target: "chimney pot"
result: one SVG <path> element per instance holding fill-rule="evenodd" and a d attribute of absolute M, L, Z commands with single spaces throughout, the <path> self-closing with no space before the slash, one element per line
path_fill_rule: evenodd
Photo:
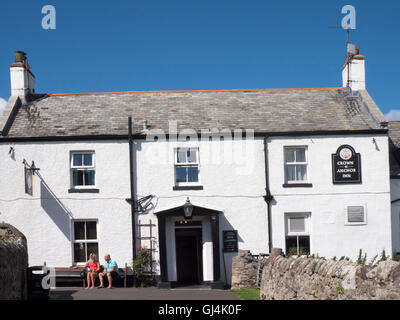
<path fill-rule="evenodd" d="M 15 51 L 14 55 L 15 59 L 15 63 L 22 62 L 26 60 L 26 53 L 22 51 Z"/>

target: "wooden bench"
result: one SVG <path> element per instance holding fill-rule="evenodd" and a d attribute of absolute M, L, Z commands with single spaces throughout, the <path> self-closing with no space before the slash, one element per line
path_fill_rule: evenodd
<path fill-rule="evenodd" d="M 71 267 L 57 267 L 55 268 L 56 274 L 56 279 L 59 278 L 71 280 L 78 279 L 82 280 L 82 284 L 84 288 L 85 286 L 85 279 L 82 279 L 81 276 L 81 272 L 85 270 L 84 269 L 83 267 L 75 267 L 77 268 Z"/>
<path fill-rule="evenodd" d="M 82 266 L 78 266 L 80 267 L 57 267 L 55 268 L 56 274 L 56 279 L 59 278 L 70 279 L 68 280 L 75 279 L 80 279 L 82 282 L 83 289 L 86 285 L 86 278 L 85 276 L 82 280 L 81 273 L 83 270 L 84 272 L 84 267 Z M 124 288 L 126 288 L 127 280 L 127 263 L 125 263 L 125 267 L 123 268 L 119 268 L 119 278 L 123 280 L 124 286 Z"/>

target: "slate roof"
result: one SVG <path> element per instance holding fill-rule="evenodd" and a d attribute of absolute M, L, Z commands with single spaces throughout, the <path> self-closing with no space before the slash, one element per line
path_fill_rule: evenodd
<path fill-rule="evenodd" d="M 392 177 L 396 176 L 400 177 L 400 125 L 400 121 L 391 121 L 388 123 L 389 135 L 389 154 L 390 170 L 390 174 Z M 398 150 L 399 154 L 398 153 L 399 161 L 396 158 L 393 153 L 397 150 Z"/>
<path fill-rule="evenodd" d="M 133 116 L 134 132 L 140 133 L 143 120 L 147 120 L 150 129 L 161 129 L 168 133 L 168 120 L 178 120 L 178 130 L 186 128 L 194 129 L 198 132 L 202 129 L 253 129 L 257 132 L 262 133 L 308 131 L 322 131 L 363 130 L 380 129 L 380 122 L 386 121 L 379 109 L 365 90 L 356 98 L 349 97 L 346 88 L 322 88 L 320 89 L 259 89 L 237 90 L 171 91 L 103 93 L 93 94 L 54 94 L 40 97 L 19 108 L 8 133 L 7 137 L 43 137 L 66 136 L 107 135 L 127 135 L 127 116 Z"/>

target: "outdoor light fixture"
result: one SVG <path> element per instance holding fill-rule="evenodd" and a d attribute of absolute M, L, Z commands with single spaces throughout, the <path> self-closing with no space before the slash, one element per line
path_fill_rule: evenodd
<path fill-rule="evenodd" d="M 191 203 L 189 199 L 189 196 L 186 201 L 186 202 L 183 207 L 184 211 L 184 215 L 185 219 L 191 219 L 192 217 L 193 210 L 194 206 Z"/>

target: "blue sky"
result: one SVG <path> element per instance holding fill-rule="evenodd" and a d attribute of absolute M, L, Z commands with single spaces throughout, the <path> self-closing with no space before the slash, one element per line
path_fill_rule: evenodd
<path fill-rule="evenodd" d="M 348 3 L 355 6 L 357 14 L 357 29 L 351 33 L 351 40 L 359 45 L 361 53 L 367 56 L 366 71 L 367 89 L 383 112 L 387 114 L 390 110 L 400 110 L 400 101 L 396 98 L 400 88 L 400 38 L 398 34 L 400 30 L 400 0 L 367 1 L 363 0 L 351 1 L 288 0 L 284 1 L 253 0 L 245 1 L 225 0 L 203 1 L 181 0 L 158 1 L 148 0 L 85 1 L 45 0 L 2 0 L 0 4 L 0 98 L 7 100 L 10 94 L 9 65 L 13 60 L 13 52 L 18 49 L 27 52 L 29 61 L 36 78 L 36 92 L 43 93 L 145 90 L 261 88 L 341 87 L 341 68 L 344 62 L 346 35 L 345 30 L 328 28 L 341 25 L 341 8 Z M 41 28 L 42 7 L 49 4 L 56 7 L 56 30 L 45 30 Z"/>

